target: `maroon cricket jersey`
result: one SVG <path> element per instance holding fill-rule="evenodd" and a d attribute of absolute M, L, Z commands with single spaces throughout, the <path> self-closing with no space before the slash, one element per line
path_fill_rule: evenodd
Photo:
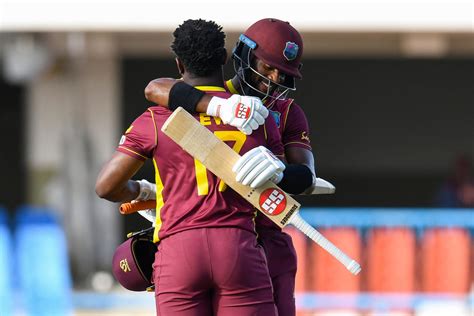
<path fill-rule="evenodd" d="M 140 160 L 153 159 L 155 170 L 156 196 L 157 203 L 154 242 L 178 232 L 196 228 L 213 227 L 238 227 L 255 233 L 255 210 L 252 205 L 234 191 L 226 186 L 223 182 L 205 168 L 201 163 L 185 152 L 172 140 L 161 132 L 161 127 L 172 112 L 166 108 L 159 106 L 149 107 L 141 116 L 136 119 L 123 135 L 117 150 Z M 275 155 L 282 157 L 284 151 L 279 133 L 274 120 L 267 120 L 265 124 L 248 136 L 231 126 L 223 124 L 219 117 L 211 117 L 203 113 L 194 115 L 197 120 L 241 155 L 253 148 L 262 145 L 270 149 Z M 219 87 L 200 87 L 207 92 L 217 97 L 227 98 L 232 95 Z"/>
<path fill-rule="evenodd" d="M 289 99 L 275 100 L 269 108 L 269 117 L 272 116 L 279 130 L 284 148 L 298 147 L 307 149 L 311 151 L 312 149 L 309 136 L 309 126 L 306 116 L 300 106 L 295 103 L 293 99 L 287 98 Z M 268 228 L 280 230 L 280 228 L 265 216 L 258 214 L 256 222 L 257 226 L 257 230 Z M 224 83 L 228 91 L 234 94 L 238 94 L 230 79 Z"/>

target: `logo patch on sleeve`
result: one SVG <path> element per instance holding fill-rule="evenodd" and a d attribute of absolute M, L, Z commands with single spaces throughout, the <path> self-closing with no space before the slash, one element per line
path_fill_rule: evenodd
<path fill-rule="evenodd" d="M 286 199 L 285 195 L 281 190 L 274 188 L 269 188 L 261 193 L 259 200 L 259 204 L 261 209 L 267 214 L 271 216 L 277 215 L 284 211 L 286 207 Z"/>
<path fill-rule="evenodd" d="M 281 113 L 277 111 L 275 111 L 269 110 L 269 111 L 271 115 L 275 121 L 278 128 L 280 128 L 281 118 Z"/>
<path fill-rule="evenodd" d="M 126 140 L 126 136 L 124 135 L 123 134 L 119 142 L 119 145 L 123 145 L 124 144 Z"/>

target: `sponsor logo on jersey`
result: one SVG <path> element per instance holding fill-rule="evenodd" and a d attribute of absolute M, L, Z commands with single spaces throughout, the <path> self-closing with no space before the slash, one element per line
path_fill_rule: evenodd
<path fill-rule="evenodd" d="M 285 48 L 283 52 L 284 57 L 289 61 L 290 61 L 294 60 L 297 56 L 299 48 L 297 44 L 293 42 L 287 42 Z"/>
<path fill-rule="evenodd" d="M 303 131 L 301 136 L 301 140 L 305 140 L 309 142 L 310 142 L 309 136 L 308 136 L 306 131 Z"/>
<path fill-rule="evenodd" d="M 124 259 L 119 262 L 119 264 L 120 268 L 125 272 L 130 272 L 131 270 L 128 263 L 127 259 Z"/>
<path fill-rule="evenodd" d="M 279 214 L 285 210 L 286 206 L 286 198 L 284 192 L 276 188 L 269 188 L 261 193 L 259 200 L 259 204 L 261 209 L 267 214 L 271 216 L 275 216 Z"/>
<path fill-rule="evenodd" d="M 281 118 L 281 113 L 277 111 L 275 111 L 269 110 L 269 111 L 271 115 L 274 119 L 278 128 L 280 128 Z"/>

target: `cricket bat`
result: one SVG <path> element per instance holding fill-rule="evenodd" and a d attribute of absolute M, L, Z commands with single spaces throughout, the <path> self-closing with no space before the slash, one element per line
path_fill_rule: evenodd
<path fill-rule="evenodd" d="M 240 156 L 226 144 L 214 135 L 210 130 L 203 126 L 191 115 L 180 107 L 174 111 L 161 128 L 162 132 L 173 140 L 185 151 L 198 160 L 210 171 L 218 177 L 277 225 L 282 228 L 289 224 L 293 225 L 337 259 L 352 273 L 356 275 L 361 271 L 360 265 L 333 244 L 303 219 L 298 213 L 301 205 L 276 185 L 270 181 L 255 189 L 241 184 L 235 180 L 235 175 L 232 168 Z"/>

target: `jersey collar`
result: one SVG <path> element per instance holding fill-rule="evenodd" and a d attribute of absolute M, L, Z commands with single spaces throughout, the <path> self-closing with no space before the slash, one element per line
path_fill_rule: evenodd
<path fill-rule="evenodd" d="M 196 86 L 193 88 L 195 88 L 202 91 L 211 91 L 222 92 L 226 92 L 226 91 L 223 87 L 213 86 Z"/>
<path fill-rule="evenodd" d="M 235 88 L 233 84 L 231 78 L 229 81 L 228 79 L 225 83 L 230 93 L 234 94 L 238 94 L 238 92 Z"/>

